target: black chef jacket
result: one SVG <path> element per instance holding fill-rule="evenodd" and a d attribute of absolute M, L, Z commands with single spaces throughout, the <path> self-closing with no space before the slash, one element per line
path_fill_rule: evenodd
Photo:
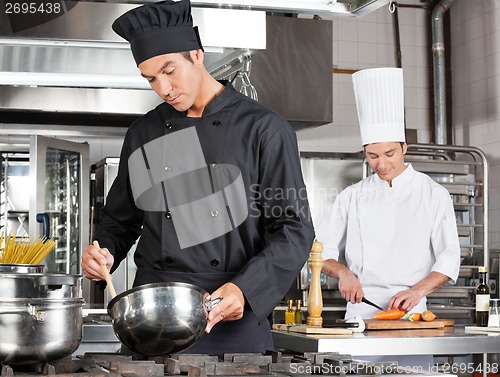
<path fill-rule="evenodd" d="M 97 236 L 101 246 L 108 248 L 115 258 L 114 269 L 125 256 L 140 235 L 134 258 L 138 269 L 207 274 L 230 273 L 230 280 L 241 289 L 249 306 L 260 322 L 264 321 L 287 292 L 307 258 L 314 238 L 314 233 L 298 155 L 296 136 L 289 123 L 276 113 L 236 91 L 230 83 L 223 82 L 225 89 L 205 107 L 201 118 L 190 118 L 164 102 L 138 120 L 127 131 L 121 153 L 118 174 L 108 194 Z M 127 162 L 132 153 L 147 143 L 188 127 L 195 128 L 207 165 L 228 164 L 236 166 L 240 169 L 246 192 L 249 216 L 239 226 L 227 233 L 209 241 L 186 248 L 181 249 L 173 226 L 172 216 L 168 210 L 161 212 L 140 210 L 134 201 L 129 181 L 135 172 L 129 170 Z"/>

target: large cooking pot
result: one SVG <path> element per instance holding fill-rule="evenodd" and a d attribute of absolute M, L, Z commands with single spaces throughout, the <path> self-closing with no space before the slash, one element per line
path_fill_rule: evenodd
<path fill-rule="evenodd" d="M 143 285 L 133 288 L 118 295 L 111 300 L 108 305 L 108 312 L 112 319 L 115 334 L 126 347 L 137 353 L 149 356 L 157 356 L 175 353 L 186 349 L 195 343 L 203 334 L 207 323 L 207 314 L 221 299 L 210 300 L 208 292 L 192 284 L 173 282 L 164 282 Z"/>
<path fill-rule="evenodd" d="M 44 269 L 44 265 L 24 264 L 16 264 L 4 263 L 0 263 L 0 273 L 43 273 Z"/>
<path fill-rule="evenodd" d="M 82 336 L 82 324 L 83 320 L 82 311 L 84 301 L 81 295 L 81 276 L 58 274 L 26 273 L 11 273 L 0 273 L 0 363 L 16 365 L 33 364 L 55 360 L 73 353 L 79 346 Z"/>

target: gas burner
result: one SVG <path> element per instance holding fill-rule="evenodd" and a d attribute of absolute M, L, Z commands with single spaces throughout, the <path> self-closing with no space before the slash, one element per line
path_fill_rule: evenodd
<path fill-rule="evenodd" d="M 271 356 L 258 353 L 244 353 L 242 354 L 225 354 L 223 360 L 219 360 L 216 356 L 190 354 L 180 354 L 163 360 L 162 362 L 165 366 L 165 372 L 169 375 L 187 375 L 188 377 L 209 376 L 238 376 L 259 375 L 259 377 L 274 376 L 264 369 L 273 361 Z"/>
<path fill-rule="evenodd" d="M 96 365 L 95 361 L 90 359 L 82 360 L 68 357 L 49 363 L 42 363 L 31 365 L 17 365 L 13 366 L 5 365 L 1 365 L 0 377 L 23 376 L 29 376 L 38 375 L 50 377 L 56 376 L 61 377 L 110 377 L 106 373 L 101 371 Z"/>
<path fill-rule="evenodd" d="M 211 356 L 203 354 L 179 354 L 166 357 L 160 357 L 141 359 L 130 356 L 108 353 L 90 353 L 77 357 L 69 357 L 48 363 L 22 367 L 2 365 L 0 377 L 21 377 L 37 375 L 49 377 L 157 377 L 172 376 L 205 377 L 213 376 L 236 377 L 246 376 L 261 377 L 300 377 L 318 375 L 344 376 L 348 375 L 365 376 L 376 376 L 399 373 L 396 362 L 386 363 L 373 363 L 354 360 L 351 356 L 337 353 L 318 353 L 286 354 L 274 351 L 269 351 L 265 354 L 257 353 L 227 353 L 221 360 L 216 356 Z"/>
<path fill-rule="evenodd" d="M 82 357 L 75 358 L 70 357 L 44 364 L 38 364 L 26 366 L 14 366 L 2 365 L 0 377 L 21 377 L 38 375 L 48 377 L 164 377 L 164 366 L 151 361 L 147 361 L 133 360 L 131 356 L 120 355 L 116 354 L 97 354 L 87 353 Z"/>

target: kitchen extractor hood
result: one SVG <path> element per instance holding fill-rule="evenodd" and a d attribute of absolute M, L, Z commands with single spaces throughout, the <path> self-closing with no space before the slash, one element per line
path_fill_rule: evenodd
<path fill-rule="evenodd" d="M 21 19 L 8 16 L 5 12 L 0 13 L 0 122 L 57 123 L 107 125 L 113 124 L 123 126 L 155 106 L 161 101 L 141 76 L 130 51 L 129 44 L 111 30 L 113 20 L 138 4 L 91 2 L 65 2 L 65 11 L 61 11 L 61 16 L 44 23 L 39 19 L 31 20 L 31 26 Z M 205 50 L 205 63 L 214 67 L 223 57 L 245 54 L 249 55 L 265 48 L 266 39 L 265 12 L 259 11 L 207 8 L 192 8 L 194 23 L 198 26 Z M 251 25 L 253 32 L 249 33 L 242 25 Z M 71 114 L 78 114 L 80 119 L 74 119 Z"/>
<path fill-rule="evenodd" d="M 88 2 L 73 2 L 65 1 L 67 11 L 60 10 L 60 16 L 45 22 L 44 18 L 26 19 L 0 12 L 0 85 L 67 87 L 82 87 L 140 89 L 149 89 L 148 83 L 137 76 L 139 72 L 131 55 L 128 42 L 114 33 L 111 28 L 112 22 L 122 14 L 139 5 L 135 4 Z M 265 12 L 242 10 L 207 8 L 193 8 L 192 13 L 194 22 L 198 27 L 206 53 L 206 63 L 212 65 L 234 51 L 256 51 L 265 49 Z M 242 25 L 251 25 L 253 33 L 249 33 Z M 109 76 L 109 81 L 105 83 L 104 76 Z M 85 81 L 85 75 L 93 77 Z M 47 74 L 43 78 L 40 73 Z"/>
<path fill-rule="evenodd" d="M 262 10 L 269 12 L 282 12 L 298 14 L 313 14 L 318 15 L 337 14 L 361 16 L 366 14 L 388 3 L 390 0 L 191 0 L 192 5 L 205 6 L 226 7 L 247 9 Z"/>
<path fill-rule="evenodd" d="M 0 123 L 33 123 L 110 125 L 118 118 L 126 121 L 115 125 L 125 125 L 158 104 L 160 100 L 140 75 L 131 55 L 128 44 L 115 35 L 110 26 L 114 19 L 137 4 L 94 2 L 65 2 L 69 11 L 51 21 L 29 28 L 18 27 L 16 32 L 3 12 L 0 17 Z M 192 1 L 194 23 L 199 27 L 202 40 L 206 49 L 205 62 L 210 72 L 217 78 L 236 79 L 239 68 L 251 66 L 250 80 L 256 90 L 260 102 L 280 112 L 297 128 L 328 123 L 332 121 L 332 26 L 330 21 L 292 17 L 268 16 L 254 4 L 252 10 L 235 4 L 223 8 L 211 7 L 210 1 L 200 2 Z M 365 5 L 363 9 L 387 3 L 380 1 L 352 2 Z"/>
<path fill-rule="evenodd" d="M 333 60 L 333 29 L 332 22 L 328 21 L 283 17 L 273 17 L 267 16 L 267 49 L 252 56 L 252 65 L 250 78 L 257 91 L 260 102 L 272 108 L 285 116 L 295 129 L 322 125 L 333 122 L 333 76 L 332 72 Z"/>

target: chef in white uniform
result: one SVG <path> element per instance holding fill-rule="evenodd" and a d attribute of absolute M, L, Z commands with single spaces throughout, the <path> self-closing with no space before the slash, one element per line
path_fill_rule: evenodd
<path fill-rule="evenodd" d="M 359 71 L 352 75 L 362 141 L 368 164 L 375 173 L 359 182 L 348 187 L 338 195 L 329 213 L 316 231 L 317 239 L 324 244 L 323 258 L 324 262 L 323 273 L 338 278 L 339 290 L 347 302 L 346 319 L 357 315 L 367 319 L 379 310 L 361 302 L 362 296 L 388 309 L 400 308 L 409 312 L 421 312 L 426 310 L 426 296 L 444 284 L 454 284 L 458 276 L 460 261 L 460 249 L 452 200 L 447 190 L 425 174 L 415 171 L 412 165 L 403 161 L 407 146 L 405 142 L 403 73 L 401 68 L 377 68 Z"/>

